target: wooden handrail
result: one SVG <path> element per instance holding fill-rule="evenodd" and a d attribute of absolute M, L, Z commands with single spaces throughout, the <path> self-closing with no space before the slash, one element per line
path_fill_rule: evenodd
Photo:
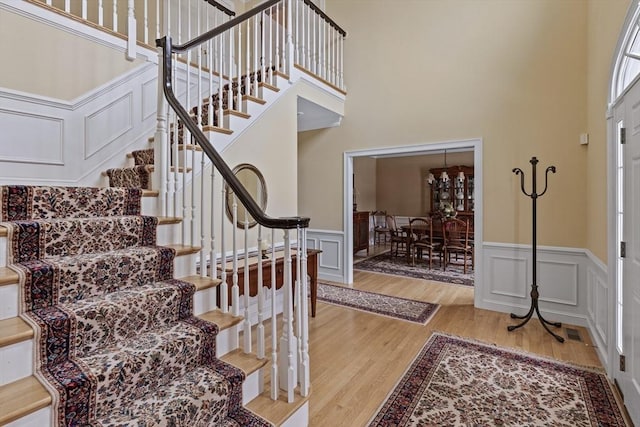
<path fill-rule="evenodd" d="M 212 6 L 218 9 L 224 13 L 229 16 L 234 16 L 237 14 L 234 12 L 227 8 L 223 5 L 219 3 L 214 0 L 203 0 Z"/>
<path fill-rule="evenodd" d="M 219 35 L 245 21 L 263 11 L 284 0 L 269 0 L 260 5 L 224 23 L 181 45 L 172 45 L 172 52 L 183 52 L 201 44 Z M 160 46 L 157 39 L 156 44 Z"/>
<path fill-rule="evenodd" d="M 229 186 L 253 218 L 261 225 L 270 228 L 288 229 L 303 228 L 308 228 L 310 219 L 302 217 L 296 217 L 274 218 L 267 215 L 255 201 L 222 158 L 177 99 L 174 93 L 172 85 L 172 54 L 177 48 L 173 48 L 170 37 L 166 36 L 156 41 L 156 45 L 163 49 L 162 83 L 163 91 L 168 102 L 187 128 L 208 157 L 221 174 Z M 206 40 L 200 36 L 197 43 L 192 41 L 180 47 L 181 51 L 185 50 L 187 45 L 196 46 Z M 272 0 L 266 3 L 274 4 L 282 0 Z M 204 34 L 210 34 L 221 27 L 219 27 Z M 230 22 L 235 21 L 248 14 L 244 14 Z M 210 36 L 215 37 L 219 32 Z"/>
<path fill-rule="evenodd" d="M 327 15 L 316 5 L 310 0 L 303 0 L 304 3 L 308 5 L 308 6 L 328 23 L 344 37 L 347 35 L 346 31 L 344 30 Z"/>

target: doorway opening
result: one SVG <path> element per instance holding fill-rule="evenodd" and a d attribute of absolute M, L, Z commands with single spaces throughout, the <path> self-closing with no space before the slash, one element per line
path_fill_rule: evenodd
<path fill-rule="evenodd" d="M 482 263 L 483 257 L 482 245 L 483 239 L 482 204 L 482 142 L 480 138 L 473 139 L 438 142 L 413 145 L 350 151 L 344 153 L 344 182 L 343 217 L 344 249 L 343 260 L 345 268 L 344 284 L 353 284 L 354 239 L 353 211 L 359 195 L 359 190 L 354 187 L 354 160 L 366 158 L 382 158 L 438 155 L 442 160 L 442 153 L 471 152 L 473 160 L 474 172 L 473 184 L 474 188 L 474 195 L 472 216 L 474 225 L 474 291 L 476 306 L 482 291 Z M 420 202 L 424 204 L 424 196 L 422 196 Z"/>

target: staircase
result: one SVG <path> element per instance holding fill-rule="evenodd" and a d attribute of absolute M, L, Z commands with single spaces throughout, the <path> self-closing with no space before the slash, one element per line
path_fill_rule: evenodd
<path fill-rule="evenodd" d="M 188 258 L 193 249 L 179 246 L 156 246 L 160 228 L 175 226 L 176 218 L 157 218 L 140 214 L 143 190 L 138 189 L 4 186 L 2 190 L 2 217 L 1 240 L 7 240 L 9 251 L 3 255 L 4 264 L 0 269 L 0 281 L 3 304 L 10 305 L 6 296 L 21 294 L 22 315 L 0 319 L 0 340 L 4 376 L 0 391 L 0 425 L 37 426 L 51 425 L 51 415 L 62 425 L 200 425 L 243 426 L 286 425 L 286 421 L 306 400 L 301 399 L 292 405 L 280 405 L 272 422 L 252 413 L 242 405 L 254 399 L 253 405 L 264 406 L 258 397 L 263 383 L 263 367 L 267 363 L 228 346 L 230 332 L 242 319 L 213 310 L 197 313 L 193 308 L 207 306 L 207 294 L 221 281 L 202 278 L 185 269 L 179 258 Z M 31 353 L 35 355 L 36 370 L 32 371 Z M 291 406 L 283 420 L 282 406 Z M 10 311 L 19 312 L 15 304 Z"/>

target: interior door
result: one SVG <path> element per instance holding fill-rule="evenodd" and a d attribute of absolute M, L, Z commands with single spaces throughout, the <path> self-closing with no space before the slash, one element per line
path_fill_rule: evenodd
<path fill-rule="evenodd" d="M 635 83 L 623 98 L 624 112 L 625 143 L 621 145 L 622 175 L 622 202 L 622 228 L 620 233 L 625 244 L 625 254 L 619 253 L 622 267 L 621 284 L 622 298 L 617 308 L 623 310 L 618 320 L 617 347 L 624 359 L 618 367 L 616 378 L 624 396 L 625 405 L 634 423 L 640 426 L 640 83 Z"/>

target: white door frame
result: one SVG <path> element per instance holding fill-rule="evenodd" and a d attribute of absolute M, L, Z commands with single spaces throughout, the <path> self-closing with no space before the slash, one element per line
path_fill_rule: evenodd
<path fill-rule="evenodd" d="M 429 154 L 434 151 L 461 149 L 474 150 L 474 228 L 475 250 L 474 271 L 475 305 L 478 305 L 483 283 L 482 269 L 483 265 L 483 196 L 483 167 L 482 138 L 446 141 L 405 146 L 399 146 L 348 151 L 344 152 L 343 183 L 344 181 L 343 218 L 344 253 L 343 257 L 344 267 L 344 283 L 351 285 L 353 281 L 353 227 L 352 223 L 353 207 L 353 158 L 360 157 L 394 155 L 404 155 L 409 156 Z"/>

